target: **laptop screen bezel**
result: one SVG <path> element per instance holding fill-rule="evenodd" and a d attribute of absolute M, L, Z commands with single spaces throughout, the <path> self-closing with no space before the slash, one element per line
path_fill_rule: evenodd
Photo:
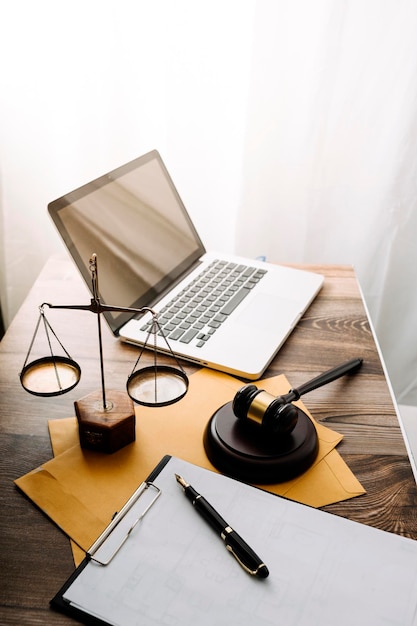
<path fill-rule="evenodd" d="M 146 154 L 131 161 L 107 173 L 53 201 L 48 204 L 48 212 L 58 231 L 69 253 L 91 293 L 92 293 L 92 278 L 87 261 L 82 258 L 76 244 L 61 217 L 61 212 L 84 197 L 153 160 L 157 160 L 181 210 L 196 243 L 196 250 L 175 267 L 141 296 L 134 301 L 126 305 L 115 302 L 106 302 L 100 293 L 101 304 L 112 306 L 120 306 L 137 309 L 147 306 L 152 306 L 176 283 L 180 281 L 195 265 L 206 250 L 185 207 L 158 151 L 152 150 Z M 103 312 L 104 317 L 114 335 L 118 335 L 120 330 L 136 313 L 129 312 L 119 313 Z M 118 280 L 123 280 L 119 275 Z"/>

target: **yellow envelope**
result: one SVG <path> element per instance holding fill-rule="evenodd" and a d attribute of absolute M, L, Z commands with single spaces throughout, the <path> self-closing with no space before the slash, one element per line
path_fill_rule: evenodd
<path fill-rule="evenodd" d="M 269 491 L 316 508 L 363 494 L 365 491 L 338 453 L 333 447 L 343 438 L 338 433 L 320 425 L 315 424 L 320 438 L 321 452 L 312 467 L 305 473 L 289 481 L 273 485 L 257 485 Z M 57 456 L 73 447 L 79 446 L 78 425 L 76 417 L 49 421 L 49 428 L 54 455 Z"/>
<path fill-rule="evenodd" d="M 79 445 L 76 418 L 49 421 L 49 425 L 55 458 L 14 482 L 85 552 L 137 487 L 148 475 L 165 454 L 170 454 L 215 471 L 205 453 L 203 443 L 204 429 L 211 416 L 220 406 L 233 399 L 242 382 L 230 376 L 204 368 L 191 376 L 188 394 L 179 402 L 167 407 L 152 408 L 136 407 L 136 441 L 115 453 L 110 455 L 83 450 Z M 334 448 L 343 436 L 313 421 L 319 435 L 319 454 L 313 466 L 301 476 L 285 483 L 263 486 L 269 491 L 317 507 L 363 494 L 364 490 Z M 256 386 L 277 395 L 287 392 L 291 386 L 283 375 L 257 382 Z M 307 412 L 300 401 L 300 408 Z"/>

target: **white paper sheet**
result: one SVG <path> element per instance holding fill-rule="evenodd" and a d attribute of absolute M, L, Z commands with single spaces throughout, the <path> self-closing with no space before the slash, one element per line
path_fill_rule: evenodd
<path fill-rule="evenodd" d="M 404 626 L 417 626 L 417 542 L 341 518 L 273 495 L 172 457 L 154 482 L 163 492 L 108 566 L 89 563 L 63 596 L 75 606 L 112 624 L 123 626 L 182 626 L 245 625 L 350 626 L 354 624 Z M 179 474 L 206 498 L 267 564 L 270 572 L 268 579 L 260 579 L 247 574 L 227 550 L 222 541 L 192 507 L 175 479 L 174 473 Z M 119 540 L 148 503 L 140 498 L 120 525 L 110 541 Z M 108 545 L 99 550 L 108 552 Z"/>

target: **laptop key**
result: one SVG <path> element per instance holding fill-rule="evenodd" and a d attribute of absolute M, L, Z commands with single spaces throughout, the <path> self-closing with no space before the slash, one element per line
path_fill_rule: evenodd
<path fill-rule="evenodd" d="M 180 342 L 184 343 L 188 343 L 196 336 L 199 331 L 198 329 L 192 328 L 191 328 L 180 338 Z"/>
<path fill-rule="evenodd" d="M 255 272 L 255 268 L 251 267 L 247 267 L 247 269 L 243 272 L 242 276 L 246 278 L 248 277 Z"/>
<path fill-rule="evenodd" d="M 213 320 L 211 320 L 207 325 L 208 327 L 217 329 L 218 328 L 220 327 L 221 323 Z"/>
<path fill-rule="evenodd" d="M 244 286 L 240 291 L 236 292 L 227 304 L 222 308 L 221 313 L 225 315 L 230 315 L 235 309 L 251 291 Z"/>

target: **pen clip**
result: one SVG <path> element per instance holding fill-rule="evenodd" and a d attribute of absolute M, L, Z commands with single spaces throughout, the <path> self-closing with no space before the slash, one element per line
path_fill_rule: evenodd
<path fill-rule="evenodd" d="M 226 544 L 226 548 L 235 558 L 244 570 L 248 573 L 254 576 L 257 575 L 260 567 L 264 567 L 264 564 L 260 564 L 255 570 L 250 569 L 239 557 L 233 549 L 233 548 L 230 544 Z"/>

